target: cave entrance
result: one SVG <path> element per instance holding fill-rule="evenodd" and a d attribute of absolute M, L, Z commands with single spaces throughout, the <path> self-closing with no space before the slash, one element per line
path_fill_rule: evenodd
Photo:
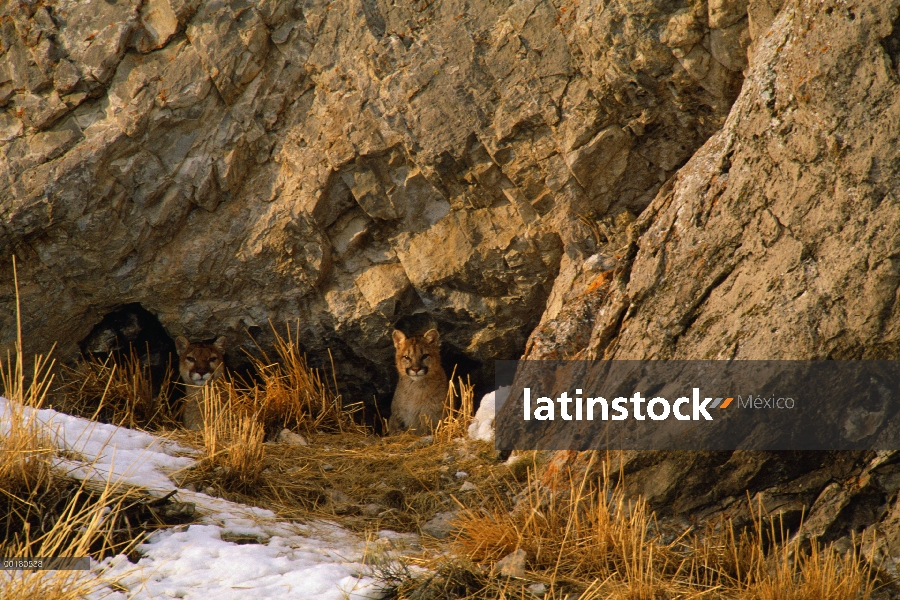
<path fill-rule="evenodd" d="M 130 303 L 121 306 L 104 316 L 78 345 L 82 355 L 86 359 L 94 358 L 103 361 L 111 357 L 119 364 L 133 351 L 141 363 L 150 370 L 153 397 L 159 396 L 161 384 L 165 379 L 167 371 L 171 370 L 173 382 L 177 380 L 176 348 L 174 342 L 156 316 L 138 303 Z"/>

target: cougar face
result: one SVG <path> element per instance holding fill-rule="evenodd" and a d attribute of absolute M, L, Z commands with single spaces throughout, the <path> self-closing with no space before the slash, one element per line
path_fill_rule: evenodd
<path fill-rule="evenodd" d="M 183 382 L 190 385 L 201 386 L 219 377 L 223 370 L 226 339 L 222 337 L 218 338 L 213 344 L 203 343 L 190 343 L 186 338 L 179 336 L 176 340 L 176 347 L 179 358 L 179 370 Z"/>
<path fill-rule="evenodd" d="M 439 339 L 438 332 L 432 329 L 421 336 L 414 336 L 406 337 L 402 332 L 394 330 L 393 339 L 396 350 L 396 365 L 400 374 L 416 380 L 426 377 L 434 365 L 440 365 L 440 357 L 438 343 Z"/>

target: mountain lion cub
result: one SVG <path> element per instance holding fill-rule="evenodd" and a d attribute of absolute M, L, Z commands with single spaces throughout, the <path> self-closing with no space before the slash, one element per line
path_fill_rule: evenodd
<path fill-rule="evenodd" d="M 203 420 L 201 407 L 202 395 L 202 386 L 220 377 L 223 371 L 226 337 L 220 337 L 213 343 L 190 343 L 184 336 L 179 336 L 176 340 L 176 348 L 179 358 L 179 369 L 182 380 L 187 386 L 186 395 L 184 401 L 183 424 L 186 429 L 195 430 L 202 428 Z"/>
<path fill-rule="evenodd" d="M 423 334 L 408 337 L 399 330 L 395 330 L 392 335 L 396 351 L 396 364 L 400 377 L 391 405 L 391 414 L 388 424 L 389 434 L 414 428 L 419 434 L 431 431 L 443 416 L 445 399 L 448 389 L 448 378 L 440 363 L 439 334 L 434 328 Z"/>

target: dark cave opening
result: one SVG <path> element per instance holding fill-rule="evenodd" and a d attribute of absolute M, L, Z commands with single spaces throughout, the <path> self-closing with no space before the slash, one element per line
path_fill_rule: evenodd
<path fill-rule="evenodd" d="M 167 371 L 172 371 L 172 379 L 177 381 L 177 359 L 175 343 L 156 316 L 138 303 L 127 303 L 106 314 L 78 344 L 83 358 L 93 357 L 98 360 L 103 361 L 111 357 L 119 363 L 133 351 L 143 365 L 148 366 L 150 372 L 154 397 L 159 394 L 161 385 L 165 379 Z"/>

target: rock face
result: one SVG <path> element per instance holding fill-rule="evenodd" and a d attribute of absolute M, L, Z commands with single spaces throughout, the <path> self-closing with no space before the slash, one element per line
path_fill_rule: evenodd
<path fill-rule="evenodd" d="M 642 213 L 661 187 L 723 123 L 742 83 L 753 13 L 742 3 L 656 0 L 606 1 L 316 0 L 285 2 L 278 0 L 50 0 L 0 4 L 0 248 L 0 254 L 18 256 L 25 335 L 30 350 L 45 350 L 55 341 L 63 358 L 69 358 L 103 316 L 131 302 L 156 315 L 170 335 L 201 339 L 227 335 L 234 360 L 253 335 L 265 348 L 272 340 L 268 324 L 299 323 L 300 341 L 315 362 L 333 350 L 340 380 L 364 398 L 391 395 L 391 329 L 439 327 L 447 360 L 476 368 L 486 360 L 517 357 L 544 310 L 559 273 L 570 283 L 572 271 L 597 248 L 589 226 L 602 217 Z M 13 293 L 10 261 L 0 263 L 0 343 L 14 340 Z"/>
<path fill-rule="evenodd" d="M 627 359 L 900 359 L 900 204 L 895 187 L 900 177 L 900 22 L 897 2 L 872 1 L 848 6 L 833 2 L 787 4 L 775 18 L 778 7 L 750 2 L 752 60 L 742 90 L 722 130 L 715 134 L 663 188 L 637 220 L 611 227 L 612 243 L 553 294 L 558 298 L 528 342 L 528 358 L 581 357 Z M 805 512 L 804 535 L 817 535 L 828 541 L 865 531 L 881 555 L 900 556 L 897 525 L 900 460 L 898 453 L 666 453 L 630 452 L 619 457 L 631 491 L 647 495 L 653 507 L 671 515 L 747 514 L 746 492 L 767 511 L 784 513 L 795 528 Z M 556 461 L 584 461 L 583 457 L 559 455 Z"/>
<path fill-rule="evenodd" d="M 900 352 L 900 203 L 894 189 L 900 169 L 897 128 L 893 125 L 900 110 L 896 6 L 872 2 L 848 12 L 826 4 L 816 9 L 786 9 L 758 45 L 742 92 L 722 130 L 712 137 L 662 190 L 637 220 L 614 229 L 623 250 L 604 264 L 601 255 L 587 262 L 560 303 L 566 310 L 544 314 L 544 324 L 530 339 L 530 359 L 560 354 L 610 358 L 755 359 L 896 358 Z M 590 316 L 590 323 L 567 317 L 581 310 Z"/>

